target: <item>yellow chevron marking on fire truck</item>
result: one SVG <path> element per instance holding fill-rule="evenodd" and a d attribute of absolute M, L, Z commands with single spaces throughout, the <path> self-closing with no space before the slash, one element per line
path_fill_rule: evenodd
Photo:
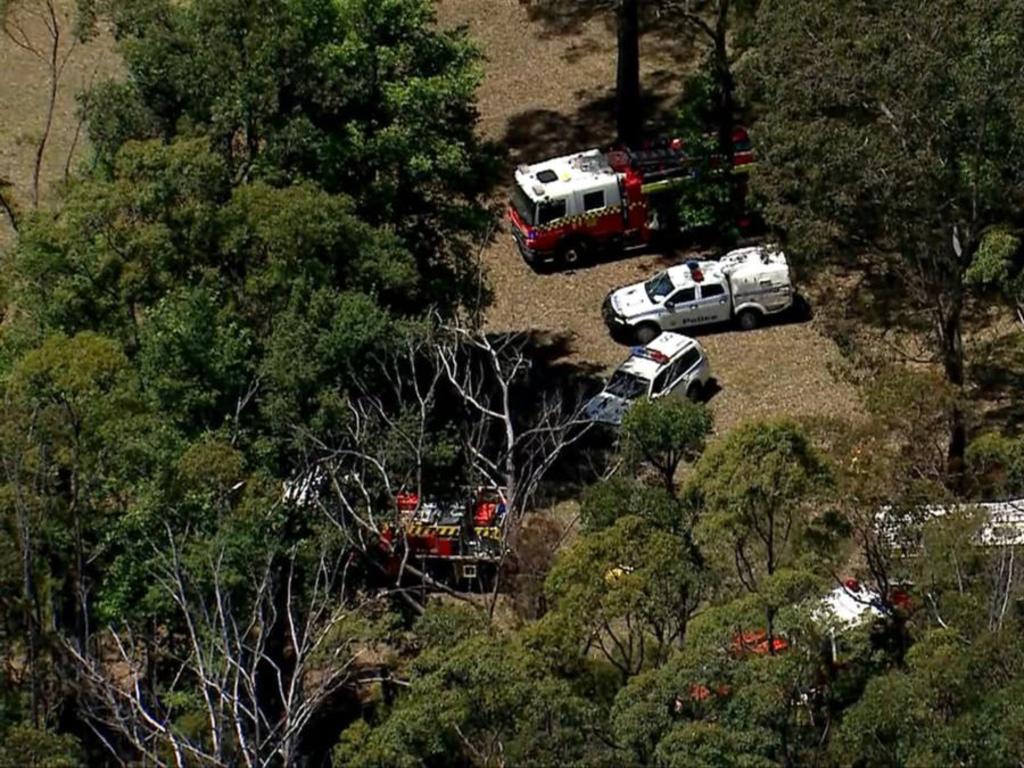
<path fill-rule="evenodd" d="M 645 184 L 641 185 L 641 193 L 646 194 L 650 194 L 682 186 L 689 182 L 695 181 L 699 181 L 698 177 L 689 176 L 676 179 L 669 179 Z M 754 162 L 731 167 L 731 174 L 747 174 L 757 164 Z M 709 175 L 713 176 L 717 175 L 720 171 L 711 171 Z"/>
<path fill-rule="evenodd" d="M 456 537 L 461 533 L 461 526 L 453 525 L 408 524 L 403 527 L 407 536 L 423 536 Z M 483 538 L 500 539 L 502 535 L 500 527 L 491 526 L 487 527 L 478 527 L 474 529 L 476 535 Z"/>
<path fill-rule="evenodd" d="M 693 180 L 690 176 L 679 179 L 670 179 L 641 185 L 641 194 L 650 194 L 674 188 L 680 187 Z"/>

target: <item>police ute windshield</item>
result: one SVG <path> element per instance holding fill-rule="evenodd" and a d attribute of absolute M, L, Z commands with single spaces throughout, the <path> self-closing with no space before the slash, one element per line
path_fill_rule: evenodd
<path fill-rule="evenodd" d="M 608 393 L 625 400 L 633 400 L 647 393 L 648 381 L 632 373 L 619 370 L 614 373 L 607 385 L 606 390 Z"/>
<path fill-rule="evenodd" d="M 645 289 L 649 298 L 652 303 L 661 303 L 671 294 L 675 287 L 670 278 L 667 272 L 662 272 L 644 283 Z"/>
<path fill-rule="evenodd" d="M 535 226 L 535 212 L 536 208 L 534 203 L 526 194 L 517 183 L 513 188 L 511 195 L 511 203 L 522 220 L 529 226 Z"/>

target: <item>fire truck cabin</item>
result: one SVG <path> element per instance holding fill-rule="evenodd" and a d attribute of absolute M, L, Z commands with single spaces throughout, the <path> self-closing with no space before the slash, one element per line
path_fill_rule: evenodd
<path fill-rule="evenodd" d="M 610 163 L 606 154 L 597 149 L 591 150 L 555 158 L 533 165 L 522 165 L 516 171 L 509 212 L 514 237 L 525 259 L 532 263 L 542 258 L 553 256 L 569 264 L 579 261 L 591 247 L 610 239 L 621 241 L 631 235 L 642 243 L 646 210 L 640 189 L 640 176 L 618 173 Z M 624 199 L 636 203 L 632 210 L 623 205 Z"/>

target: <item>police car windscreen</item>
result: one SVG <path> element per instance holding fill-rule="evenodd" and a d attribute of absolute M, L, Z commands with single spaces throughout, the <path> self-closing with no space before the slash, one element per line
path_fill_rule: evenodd
<path fill-rule="evenodd" d="M 644 286 L 650 300 L 655 303 L 663 301 L 674 290 L 674 286 L 667 272 L 662 272 L 645 282 Z"/>
<path fill-rule="evenodd" d="M 535 226 L 535 206 L 518 184 L 513 187 L 511 198 L 511 203 L 524 222 L 531 226 Z"/>
<path fill-rule="evenodd" d="M 646 393 L 648 385 L 648 381 L 639 377 L 634 374 L 626 372 L 620 370 L 615 372 L 608 383 L 606 390 L 609 393 L 623 399 L 630 400 L 635 399 Z"/>

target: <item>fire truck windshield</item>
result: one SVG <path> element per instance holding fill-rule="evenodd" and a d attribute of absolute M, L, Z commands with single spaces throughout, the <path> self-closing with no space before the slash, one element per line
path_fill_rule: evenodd
<path fill-rule="evenodd" d="M 632 373 L 619 370 L 615 372 L 609 381 L 606 387 L 606 391 L 611 394 L 626 400 L 632 400 L 646 394 L 649 382 Z"/>
<path fill-rule="evenodd" d="M 536 207 L 534 203 L 521 188 L 517 183 L 513 188 L 511 196 L 511 203 L 522 220 L 530 226 L 535 226 L 535 213 Z"/>
<path fill-rule="evenodd" d="M 645 282 L 644 286 L 649 298 L 652 303 L 660 303 L 671 294 L 675 287 L 670 278 L 667 272 L 662 272 Z"/>

